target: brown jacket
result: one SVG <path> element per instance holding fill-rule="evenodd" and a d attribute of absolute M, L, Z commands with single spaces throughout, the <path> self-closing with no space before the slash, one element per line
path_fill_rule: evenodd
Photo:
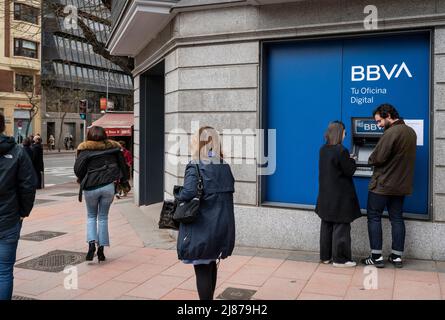
<path fill-rule="evenodd" d="M 390 128 L 386 129 L 369 158 L 368 163 L 374 166 L 374 172 L 369 185 L 369 190 L 375 193 L 385 195 L 408 195 L 412 193 L 413 178 L 416 153 L 416 143 L 417 139 L 415 131 L 410 127 L 405 124 L 403 120 L 397 120 Z"/>

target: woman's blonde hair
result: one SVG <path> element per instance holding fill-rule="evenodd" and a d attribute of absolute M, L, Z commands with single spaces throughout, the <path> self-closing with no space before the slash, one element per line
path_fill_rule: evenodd
<path fill-rule="evenodd" d="M 213 127 L 207 126 L 203 126 L 192 136 L 191 147 L 192 160 L 209 159 L 209 153 L 212 152 L 213 157 L 218 157 L 223 160 L 223 154 L 221 148 L 221 142 L 220 137 L 217 131 Z"/>

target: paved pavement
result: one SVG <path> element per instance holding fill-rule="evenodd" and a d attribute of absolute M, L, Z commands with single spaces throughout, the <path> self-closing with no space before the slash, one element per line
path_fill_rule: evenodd
<path fill-rule="evenodd" d="M 30 217 L 24 221 L 22 236 L 41 230 L 61 232 L 65 234 L 40 242 L 20 240 L 15 275 L 14 295 L 16 299 L 73 299 L 77 300 L 106 299 L 146 299 L 179 300 L 198 299 L 193 268 L 177 260 L 173 232 L 158 229 L 156 225 L 160 207 L 156 205 L 140 209 L 134 206 L 129 198 L 117 199 L 110 210 L 110 231 L 111 247 L 104 250 L 108 260 L 99 264 L 96 257 L 93 262 L 82 262 L 66 272 L 48 272 L 25 269 L 18 265 L 55 250 L 66 250 L 80 253 L 83 258 L 88 248 L 85 239 L 85 204 L 77 202 L 75 183 L 39 190 L 37 204 Z M 408 260 L 404 269 L 395 269 L 389 265 L 384 269 L 366 269 L 362 266 L 346 269 L 340 269 L 318 263 L 318 253 L 306 252 L 237 247 L 233 256 L 221 261 L 218 274 L 218 282 L 215 296 L 223 298 L 238 297 L 251 297 L 251 299 L 268 300 L 278 299 L 285 300 L 297 299 L 302 300 L 383 299 L 445 299 L 445 262 Z M 54 258 L 46 264 L 55 264 L 64 260 Z M 376 283 L 378 289 L 372 289 Z"/>

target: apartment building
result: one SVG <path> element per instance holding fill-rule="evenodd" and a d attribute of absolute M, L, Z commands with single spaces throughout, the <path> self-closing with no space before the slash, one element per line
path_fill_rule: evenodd
<path fill-rule="evenodd" d="M 41 101 L 40 75 L 41 65 L 41 0 L 23 0 L 19 1 L 1 0 L 0 5 L 0 111 L 6 115 L 6 134 L 13 136 L 19 141 L 27 134 L 38 133 L 41 127 L 40 107 Z"/>

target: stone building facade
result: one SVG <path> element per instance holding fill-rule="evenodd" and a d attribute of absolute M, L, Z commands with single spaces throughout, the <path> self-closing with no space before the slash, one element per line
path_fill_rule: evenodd
<path fill-rule="evenodd" d="M 197 127 L 194 121 L 214 127 L 221 132 L 237 129 L 243 133 L 244 150 L 248 150 L 264 123 L 264 62 L 263 48 L 266 41 L 325 39 L 344 37 L 364 37 L 372 34 L 389 35 L 426 29 L 431 34 L 430 129 L 426 132 L 430 142 L 430 159 L 429 182 L 429 207 L 426 219 L 406 218 L 406 256 L 422 259 L 445 260 L 445 0 L 412 1 L 398 0 L 385 1 L 379 0 L 372 2 L 378 10 L 378 29 L 367 30 L 364 25 L 366 1 L 339 0 L 299 1 L 215 1 L 188 0 L 176 2 L 127 1 L 113 30 L 108 46 L 113 54 L 135 56 L 134 78 L 135 146 L 135 191 L 137 205 L 147 205 L 171 196 L 173 185 L 182 185 L 185 165 L 178 160 L 188 160 L 189 154 L 175 147 L 181 135 L 189 136 Z M 320 221 L 311 207 L 300 206 L 289 203 L 268 203 L 264 198 L 263 178 L 257 165 L 262 150 L 256 141 L 254 153 L 244 152 L 237 164 L 237 157 L 230 157 L 236 182 L 235 187 L 237 245 L 317 251 L 319 247 L 319 233 Z M 369 251 L 366 216 L 352 223 L 353 254 L 366 255 Z M 390 222 L 384 218 L 384 253 L 389 252 L 391 243 Z M 150 143 L 163 150 L 155 156 L 150 151 Z M 157 26 L 150 26 L 149 32 L 134 32 L 149 27 L 147 18 Z M 146 119 L 153 113 L 159 120 L 157 124 Z M 161 175 L 149 175 L 160 171 Z"/>

